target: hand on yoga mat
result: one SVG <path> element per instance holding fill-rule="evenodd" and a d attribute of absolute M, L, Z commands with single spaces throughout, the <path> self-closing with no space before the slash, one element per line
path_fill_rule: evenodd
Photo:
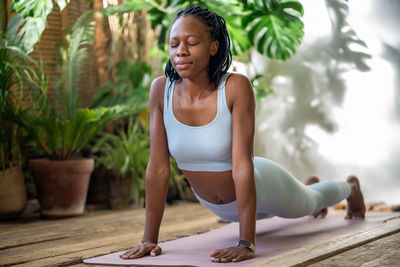
<path fill-rule="evenodd" d="M 250 250 L 247 248 L 235 246 L 236 247 L 232 247 L 221 249 L 217 249 L 209 255 L 213 257 L 211 261 L 220 263 L 233 262 L 237 262 L 249 259 L 254 258 L 254 252 Z"/>
<path fill-rule="evenodd" d="M 160 255 L 162 251 L 161 247 L 160 247 L 153 243 L 146 242 L 133 248 L 120 255 L 120 258 L 125 259 L 135 259 L 140 258 L 147 255 L 154 256 L 156 256 Z"/>

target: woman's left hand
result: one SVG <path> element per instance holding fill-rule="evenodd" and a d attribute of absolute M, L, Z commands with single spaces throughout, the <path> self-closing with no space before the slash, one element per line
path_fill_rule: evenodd
<path fill-rule="evenodd" d="M 235 247 L 231 247 L 227 248 L 214 250 L 215 251 L 209 255 L 212 257 L 213 262 L 221 263 L 232 262 L 237 262 L 249 259 L 254 258 L 255 253 L 252 251 L 244 247 L 236 246 Z"/>

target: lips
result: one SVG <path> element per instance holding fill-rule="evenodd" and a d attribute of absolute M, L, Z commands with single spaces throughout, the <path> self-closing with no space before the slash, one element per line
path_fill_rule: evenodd
<path fill-rule="evenodd" d="M 193 62 L 185 61 L 179 61 L 175 62 L 175 64 L 176 68 L 180 69 L 184 69 L 189 67 L 192 63 Z"/>

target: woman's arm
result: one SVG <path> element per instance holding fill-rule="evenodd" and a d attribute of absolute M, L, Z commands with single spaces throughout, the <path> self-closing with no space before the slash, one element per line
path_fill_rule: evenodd
<path fill-rule="evenodd" d="M 146 218 L 144 235 L 142 241 L 147 241 L 157 243 L 160 225 L 165 205 L 169 177 L 170 175 L 169 154 L 166 134 L 163 121 L 163 108 L 164 90 L 160 90 L 164 87 L 165 79 L 160 77 L 152 83 L 150 91 L 150 157 L 146 172 Z"/>
<path fill-rule="evenodd" d="M 253 89 L 247 77 L 240 75 L 233 75 L 227 82 L 227 86 L 232 105 L 232 154 L 233 166 L 232 173 L 235 186 L 237 204 L 239 217 L 240 229 L 240 239 L 249 241 L 254 244 L 255 238 L 256 204 L 256 192 L 254 178 L 253 153 L 253 144 L 255 128 L 255 99 Z"/>
<path fill-rule="evenodd" d="M 232 114 L 232 157 L 233 163 L 232 174 L 235 187 L 236 198 L 239 217 L 239 227 L 240 235 L 239 239 L 249 241 L 254 244 L 255 238 L 256 204 L 256 192 L 254 178 L 253 155 L 253 143 L 255 123 L 255 100 L 253 90 L 249 81 L 245 76 L 234 74 L 228 80 L 226 86 L 227 102 Z M 244 247 L 231 247 L 223 249 L 218 249 L 211 253 L 212 262 L 236 262 L 252 258 L 254 257 L 254 252 Z"/>
<path fill-rule="evenodd" d="M 147 166 L 145 179 L 146 187 L 146 212 L 145 227 L 142 242 L 142 244 L 124 253 L 121 258 L 127 259 L 138 258 L 148 254 L 157 255 L 161 253 L 161 248 L 157 246 L 160 226 L 164 210 L 170 173 L 169 158 L 169 154 L 166 135 L 163 120 L 163 106 L 165 77 L 159 77 L 153 81 L 150 90 L 150 99 L 149 103 L 150 109 L 150 158 Z"/>

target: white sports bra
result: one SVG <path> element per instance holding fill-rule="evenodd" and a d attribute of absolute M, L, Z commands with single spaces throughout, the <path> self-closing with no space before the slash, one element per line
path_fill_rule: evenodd
<path fill-rule="evenodd" d="M 175 81 L 171 82 L 167 79 L 165 87 L 163 118 L 167 136 L 169 150 L 171 154 L 176 160 L 179 168 L 183 170 L 194 171 L 206 171 L 219 172 L 232 170 L 232 117 L 226 102 L 225 87 L 226 81 L 230 74 L 229 72 L 222 77 L 218 87 L 217 113 L 215 117 L 209 124 L 201 126 L 191 126 L 181 123 L 175 116 L 173 112 L 173 98 L 175 85 Z"/>

